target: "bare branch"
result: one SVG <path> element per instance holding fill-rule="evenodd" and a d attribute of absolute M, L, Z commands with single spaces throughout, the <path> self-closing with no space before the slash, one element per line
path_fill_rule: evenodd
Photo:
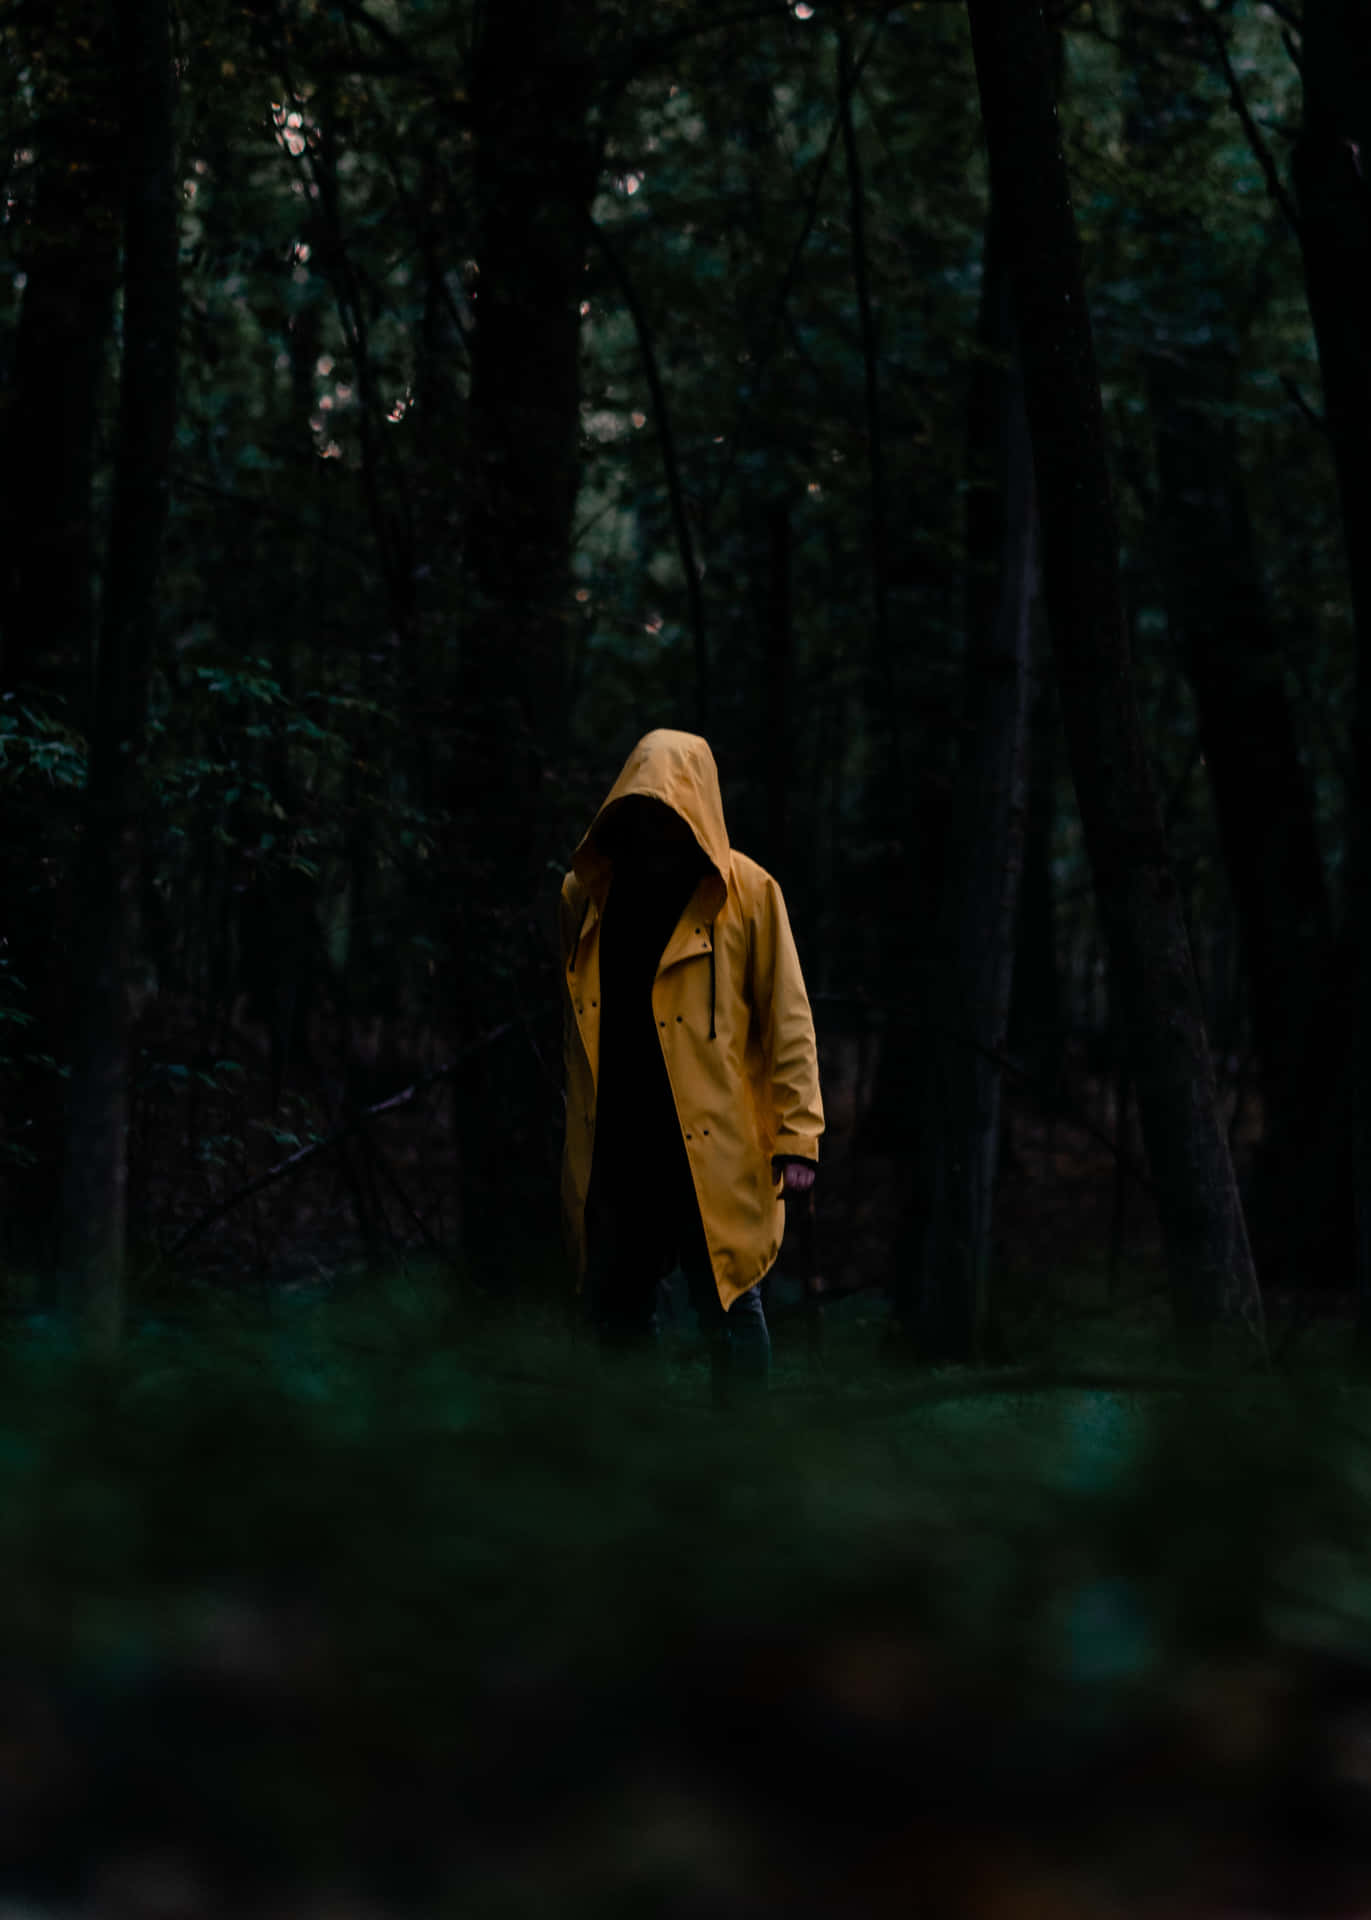
<path fill-rule="evenodd" d="M 1294 376 L 1287 372 L 1280 375 L 1282 387 L 1308 422 L 1322 434 L 1327 434 L 1329 430 L 1326 417 L 1308 401 Z"/>
<path fill-rule="evenodd" d="M 725 494 L 733 473 L 745 423 L 760 394 L 761 387 L 784 324 L 789 298 L 816 219 L 829 166 L 842 134 L 844 88 L 856 86 L 879 41 L 883 21 L 879 21 L 840 84 L 840 106 L 832 121 L 825 145 L 815 164 L 812 186 L 806 209 L 772 308 L 769 324 L 757 357 L 754 375 L 739 411 L 732 437 L 705 515 L 708 522 Z"/>
<path fill-rule="evenodd" d="M 662 457 L 671 513 L 687 592 L 694 642 L 696 670 L 696 695 L 701 727 L 706 724 L 708 711 L 709 659 L 700 572 L 686 508 L 670 415 L 658 367 L 652 331 L 627 267 L 604 227 L 589 218 L 590 229 L 618 285 L 634 325 L 652 405 Z"/>
<path fill-rule="evenodd" d="M 275 497 L 256 497 L 204 481 L 184 470 L 173 468 L 173 476 L 176 489 L 198 493 L 305 534 L 336 556 L 366 572 L 369 565 L 356 545 L 335 537 L 303 515 L 281 507 Z"/>

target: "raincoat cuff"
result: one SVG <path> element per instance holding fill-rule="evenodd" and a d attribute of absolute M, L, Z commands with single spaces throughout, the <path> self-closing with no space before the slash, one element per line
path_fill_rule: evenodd
<path fill-rule="evenodd" d="M 777 1141 L 773 1149 L 772 1160 L 776 1163 L 794 1160 L 818 1167 L 818 1141 L 816 1137 L 786 1136 Z"/>

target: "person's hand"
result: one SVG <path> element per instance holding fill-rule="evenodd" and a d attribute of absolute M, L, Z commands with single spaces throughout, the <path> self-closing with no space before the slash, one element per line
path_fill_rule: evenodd
<path fill-rule="evenodd" d="M 815 1180 L 815 1169 L 811 1166 L 797 1161 L 787 1161 L 783 1168 L 783 1192 L 788 1193 L 798 1193 L 805 1192 L 812 1188 Z"/>

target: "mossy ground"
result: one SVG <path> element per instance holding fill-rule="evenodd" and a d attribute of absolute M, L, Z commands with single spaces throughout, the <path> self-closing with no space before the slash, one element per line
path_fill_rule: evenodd
<path fill-rule="evenodd" d="M 130 1912 L 158 1860 L 183 1875 L 185 1912 L 293 1911 L 328 1888 L 389 1912 L 615 1914 L 1133 1912 L 1132 1902 L 1367 1875 L 1371 1669 L 1371 1403 L 1325 1340 L 1284 1375 L 1220 1367 L 1196 1385 L 1172 1384 L 1164 1323 L 1146 1299 L 1113 1320 L 1019 1327 L 1017 1366 L 980 1375 L 883 1367 L 880 1305 L 865 1295 L 829 1309 L 818 1358 L 793 1299 L 777 1301 L 775 1385 L 764 1410 L 713 1413 L 703 1358 L 686 1328 L 669 1332 L 659 1364 L 608 1367 L 551 1305 L 500 1308 L 414 1267 L 344 1288 L 146 1302 L 116 1363 L 87 1361 L 39 1317 L 12 1320 L 0 1356 L 0 1716 L 14 1763 L 0 1771 L 0 1880 L 55 1912 Z M 1007 1886 L 1049 1888 L 1033 1908 L 1005 1907 Z"/>

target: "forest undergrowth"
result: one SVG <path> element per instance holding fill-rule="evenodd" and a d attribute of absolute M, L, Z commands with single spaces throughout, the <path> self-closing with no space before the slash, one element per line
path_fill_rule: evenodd
<path fill-rule="evenodd" d="M 41 1316 L 11 1319 L 0 1354 L 0 1889 L 29 1913 L 895 1914 L 1350 1912 L 1371 1893 L 1371 1535 L 1371 1397 L 1316 1340 L 1282 1373 L 1176 1374 L 1155 1311 L 1025 1333 L 1015 1365 L 981 1372 L 892 1370 L 880 1364 L 881 1317 L 862 1296 L 830 1309 L 817 1352 L 797 1299 L 775 1302 L 775 1386 L 764 1409 L 713 1412 L 703 1360 L 687 1328 L 670 1329 L 659 1366 L 606 1368 L 551 1310 L 484 1307 L 414 1265 L 335 1293 L 197 1294 L 192 1308 L 145 1310 L 117 1362 L 85 1359 Z"/>

